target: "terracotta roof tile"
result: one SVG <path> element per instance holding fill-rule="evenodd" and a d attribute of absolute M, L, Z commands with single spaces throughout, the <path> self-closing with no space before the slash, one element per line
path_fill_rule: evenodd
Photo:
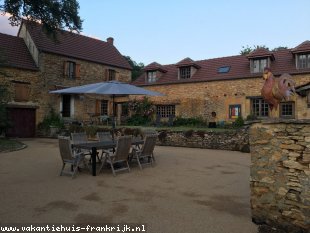
<path fill-rule="evenodd" d="M 249 54 L 246 56 L 250 59 L 253 58 L 266 57 L 270 57 L 274 58 L 273 53 L 267 49 L 265 48 L 259 48 L 253 51 Z"/>
<path fill-rule="evenodd" d="M 294 53 L 307 52 L 309 52 L 310 50 L 310 41 L 308 40 L 306 41 L 305 41 L 291 50 L 293 54 Z"/>
<path fill-rule="evenodd" d="M 163 66 L 167 71 L 166 73 L 162 74 L 155 84 L 151 84 L 145 83 L 144 73 L 136 80 L 132 83 L 138 85 L 151 85 L 164 84 L 175 83 L 198 82 L 206 81 L 227 80 L 237 79 L 244 78 L 255 78 L 263 76 L 261 73 L 250 73 L 250 62 L 247 56 L 243 55 L 238 55 L 236 56 L 224 57 L 198 61 L 193 62 L 201 67 L 201 68 L 197 70 L 193 76 L 189 79 L 182 80 L 178 80 L 178 68 L 176 64 L 164 65 Z M 275 58 L 271 63 L 270 67 L 274 75 L 280 75 L 284 73 L 296 74 L 303 73 L 310 73 L 310 69 L 301 70 L 297 70 L 295 65 L 295 61 L 290 49 L 285 49 L 273 52 L 274 58 Z M 227 66 L 231 67 L 227 73 L 218 73 L 218 68 Z"/>
<path fill-rule="evenodd" d="M 45 52 L 57 54 L 65 56 L 98 63 L 127 69 L 131 70 L 131 67 L 127 61 L 114 46 L 110 43 L 78 34 L 66 31 L 61 31 L 57 33 L 57 42 L 54 41 L 45 34 L 42 30 L 42 26 L 37 23 L 32 23 L 27 21 L 23 21 L 23 24 L 26 24 L 28 30 L 38 49 Z"/>
<path fill-rule="evenodd" d="M 143 70 L 146 71 L 158 70 L 165 73 L 166 72 L 168 71 L 160 64 L 156 62 L 154 62 L 144 67 Z"/>
<path fill-rule="evenodd" d="M 192 66 L 197 67 L 195 68 L 200 68 L 200 67 L 196 62 L 191 59 L 191 58 L 188 57 L 184 59 L 177 63 L 176 64 L 177 67 Z"/>
<path fill-rule="evenodd" d="M 38 69 L 23 39 L 18 37 L 1 33 L 0 34 L 0 46 L 1 60 L 4 60 L 4 66 L 14 67 L 24 69 L 37 71 Z"/>

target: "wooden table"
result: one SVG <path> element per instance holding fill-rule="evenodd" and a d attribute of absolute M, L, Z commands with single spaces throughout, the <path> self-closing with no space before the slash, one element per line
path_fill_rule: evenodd
<path fill-rule="evenodd" d="M 72 147 L 74 148 L 90 150 L 92 151 L 91 155 L 92 167 L 92 175 L 95 176 L 96 176 L 96 162 L 97 150 L 104 149 L 112 149 L 116 147 L 116 142 L 112 141 L 102 141 L 98 142 L 90 142 L 78 144 L 73 144 Z M 138 146 L 144 143 L 144 140 L 140 139 L 133 139 L 132 141 L 132 145 Z"/>

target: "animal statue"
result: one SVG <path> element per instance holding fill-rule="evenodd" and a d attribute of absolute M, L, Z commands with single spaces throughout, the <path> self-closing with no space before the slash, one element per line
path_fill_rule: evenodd
<path fill-rule="evenodd" d="M 265 81 L 263 86 L 261 90 L 261 94 L 263 98 L 269 105 L 271 112 L 274 108 L 276 110 L 280 102 L 284 100 L 288 100 L 288 99 L 291 95 L 295 94 L 295 83 L 290 75 L 286 73 L 281 75 L 279 78 L 275 78 L 272 73 L 270 69 L 266 67 L 263 74 L 263 78 Z"/>

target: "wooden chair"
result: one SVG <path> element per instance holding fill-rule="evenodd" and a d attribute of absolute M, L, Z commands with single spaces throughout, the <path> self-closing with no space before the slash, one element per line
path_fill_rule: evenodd
<path fill-rule="evenodd" d="M 71 136 L 72 144 L 79 144 L 86 143 L 88 142 L 88 138 L 86 132 L 81 132 L 79 133 L 71 133 Z M 89 150 L 82 150 L 84 149 L 80 150 L 77 149 L 73 152 L 76 153 L 83 152 L 85 156 L 86 155 L 91 155 L 92 152 Z M 101 161 L 98 155 L 97 153 L 97 158 L 100 162 Z"/>
<path fill-rule="evenodd" d="M 130 172 L 130 169 L 128 161 L 128 157 L 130 152 L 131 146 L 132 137 L 130 136 L 122 136 L 118 138 L 115 152 L 107 152 L 106 155 L 105 159 L 102 163 L 99 172 L 100 172 L 103 167 L 106 163 L 110 164 L 112 171 L 113 175 L 116 176 L 116 172 L 127 170 Z"/>
<path fill-rule="evenodd" d="M 96 137 L 98 141 L 113 141 L 113 140 L 112 136 L 110 132 L 97 132 Z M 110 150 L 102 150 L 101 156 L 100 157 L 101 162 L 104 156 L 104 154 L 111 152 L 113 152 L 113 149 L 108 149 Z"/>
<path fill-rule="evenodd" d="M 97 132 L 96 136 L 99 142 L 100 141 L 112 141 L 112 136 L 110 132 Z"/>
<path fill-rule="evenodd" d="M 63 164 L 60 174 L 61 177 L 64 174 L 68 174 L 72 176 L 72 178 L 74 178 L 78 170 L 80 164 L 83 163 L 87 168 L 87 164 L 85 163 L 84 156 L 85 156 L 83 152 L 76 153 L 75 156 L 72 151 L 70 138 L 66 137 L 58 137 L 59 143 L 59 149 L 61 157 Z M 65 167 L 67 163 L 68 164 L 71 165 L 69 171 L 65 171 Z"/>
<path fill-rule="evenodd" d="M 148 164 L 153 165 L 154 160 L 155 161 L 153 152 L 156 144 L 157 135 L 153 135 L 155 134 L 151 135 L 146 135 L 144 143 L 141 149 L 139 150 L 134 150 L 132 154 L 133 157 L 132 158 L 137 160 L 139 166 L 142 171 L 142 165 L 144 165 Z"/>

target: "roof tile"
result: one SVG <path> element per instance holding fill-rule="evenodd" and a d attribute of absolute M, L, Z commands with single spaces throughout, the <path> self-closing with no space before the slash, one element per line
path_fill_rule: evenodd
<path fill-rule="evenodd" d="M 250 63 L 247 56 L 243 55 L 238 55 L 236 56 L 224 57 L 205 60 L 197 61 L 193 62 L 201 67 L 201 68 L 197 70 L 193 76 L 189 79 L 183 80 L 178 80 L 178 66 L 175 64 L 165 65 L 161 66 L 168 71 L 160 76 L 156 83 L 152 84 L 145 83 L 145 79 L 143 74 L 136 80 L 133 83 L 137 85 L 150 85 L 165 84 L 174 83 L 197 82 L 205 81 L 228 80 L 244 78 L 256 78 L 261 76 L 261 73 L 250 73 Z M 270 67 L 274 75 L 280 75 L 284 73 L 296 74 L 301 73 L 310 73 L 310 69 L 301 70 L 297 70 L 295 65 L 295 61 L 290 49 L 284 49 L 277 51 L 273 52 L 274 59 L 271 63 Z M 229 72 L 225 73 L 219 73 L 218 68 L 225 66 L 230 66 Z"/>
<path fill-rule="evenodd" d="M 45 34 L 42 30 L 42 24 L 26 21 L 24 19 L 23 23 L 27 25 L 26 26 L 31 36 L 39 50 L 46 52 L 57 54 L 70 57 L 79 59 L 117 67 L 131 70 L 132 69 L 128 62 L 115 47 L 110 43 L 78 34 L 71 32 L 62 30 L 56 33 L 57 42 L 53 40 Z"/>
<path fill-rule="evenodd" d="M 5 66 L 14 67 L 24 69 L 37 71 L 38 69 L 23 39 L 18 37 L 1 33 L 0 34 L 0 56 L 1 60 L 5 63 L 1 65 Z"/>

